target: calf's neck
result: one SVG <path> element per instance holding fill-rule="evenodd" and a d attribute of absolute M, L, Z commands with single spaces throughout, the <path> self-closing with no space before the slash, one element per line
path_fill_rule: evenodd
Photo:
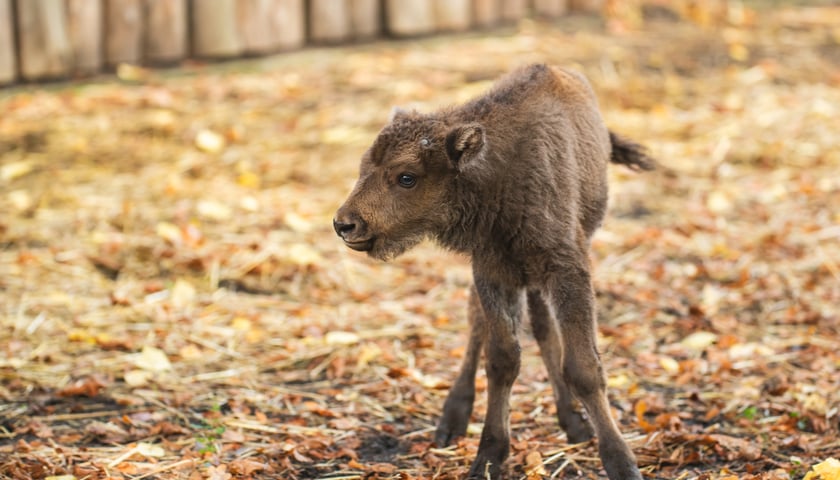
<path fill-rule="evenodd" d="M 641 480 L 635 459 L 612 418 L 605 389 L 605 376 L 596 345 L 595 307 L 588 257 L 590 239 L 602 221 L 607 203 L 607 164 L 611 162 L 642 170 L 653 169 L 653 162 L 638 145 L 606 129 L 593 92 L 584 76 L 554 66 L 530 65 L 504 76 L 484 95 L 465 104 L 430 113 L 396 111 L 362 158 L 358 182 L 334 218 L 334 228 L 347 246 L 384 260 L 397 256 L 427 237 L 445 247 L 471 256 L 474 281 L 469 304 L 470 331 L 468 349 L 459 374 L 448 395 L 434 439 L 440 447 L 466 433 L 475 394 L 475 374 L 483 350 L 488 383 L 487 412 L 477 454 L 468 477 L 499 479 L 502 464 L 509 454 L 509 396 L 520 367 L 520 347 L 516 332 L 525 307 L 552 383 L 559 422 L 572 443 L 598 436 L 600 456 L 610 480 Z M 578 399 L 584 410 L 575 407 Z"/>

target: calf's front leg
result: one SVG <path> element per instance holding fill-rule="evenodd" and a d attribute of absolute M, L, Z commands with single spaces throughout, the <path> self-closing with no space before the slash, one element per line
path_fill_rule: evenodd
<path fill-rule="evenodd" d="M 468 478 L 484 480 L 488 478 L 495 480 L 500 477 L 502 465 L 509 453 L 510 441 L 509 419 L 510 413 L 509 401 L 512 386 L 519 372 L 520 364 L 520 348 L 517 336 L 517 327 L 519 323 L 522 309 L 522 296 L 519 290 L 476 276 L 475 285 L 485 317 L 487 338 L 485 344 L 485 365 L 488 382 L 488 398 L 487 411 L 476 457 L 471 466 Z"/>
<path fill-rule="evenodd" d="M 475 396 L 475 379 L 482 349 L 485 345 L 487 328 L 484 313 L 474 285 L 470 291 L 468 311 L 468 317 L 470 326 L 469 341 L 458 377 L 451 388 L 444 404 L 441 418 L 435 433 L 435 443 L 440 447 L 448 445 L 456 438 L 465 435 L 472 412 Z"/>

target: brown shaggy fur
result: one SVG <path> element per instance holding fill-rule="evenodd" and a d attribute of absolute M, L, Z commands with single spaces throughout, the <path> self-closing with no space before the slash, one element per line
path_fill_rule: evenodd
<path fill-rule="evenodd" d="M 553 386 L 560 424 L 573 443 L 598 435 L 600 455 L 610 480 L 641 480 L 634 457 L 611 417 L 605 389 L 605 378 L 596 346 L 595 308 L 588 257 L 589 241 L 604 217 L 607 201 L 606 165 L 609 161 L 642 170 L 653 169 L 653 163 L 638 145 L 608 131 L 601 118 L 595 96 L 585 78 L 577 73 L 545 65 L 529 65 L 502 78 L 488 93 L 463 105 L 428 114 L 398 111 L 363 157 L 358 182 L 334 220 L 334 228 L 348 246 L 380 259 L 394 258 L 427 237 L 447 248 L 470 255 L 475 279 L 469 309 L 471 329 L 469 346 L 460 373 L 447 398 L 434 440 L 441 446 L 466 433 L 475 394 L 474 380 L 481 351 L 485 352 L 488 383 L 488 409 L 477 455 L 470 471 L 470 478 L 498 478 L 509 451 L 509 395 L 521 363 L 517 329 L 525 304 Z M 583 404 L 585 412 L 574 409 L 575 398 Z"/>

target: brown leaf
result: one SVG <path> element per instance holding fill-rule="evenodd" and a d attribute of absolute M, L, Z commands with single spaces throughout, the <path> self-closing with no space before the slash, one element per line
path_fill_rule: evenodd
<path fill-rule="evenodd" d="M 291 453 L 292 453 L 293 458 L 297 461 L 303 463 L 311 463 L 314 461 L 313 460 L 302 453 L 297 449 L 293 449 Z"/>
<path fill-rule="evenodd" d="M 647 432 L 651 432 L 656 430 L 656 426 L 648 422 L 644 417 L 644 415 L 647 410 L 647 403 L 644 399 L 640 399 L 635 403 L 634 410 L 634 414 L 635 412 L 637 422 L 642 429 Z"/>
<path fill-rule="evenodd" d="M 86 377 L 86 378 L 78 380 L 72 384 L 67 386 L 56 393 L 60 397 L 73 397 L 80 396 L 93 397 L 97 396 L 104 385 L 96 379 L 92 377 Z"/>
<path fill-rule="evenodd" d="M 238 475 L 250 476 L 256 472 L 267 471 L 271 470 L 269 465 L 247 458 L 242 458 L 231 461 L 228 465 L 231 473 Z"/>
<path fill-rule="evenodd" d="M 539 451 L 530 451 L 525 458 L 525 467 L 528 480 L 540 480 L 549 473 L 544 468 L 542 456 Z"/>
<path fill-rule="evenodd" d="M 32 434 L 41 439 L 53 438 L 54 434 L 53 429 L 48 425 L 38 420 L 31 420 L 25 427 L 15 430 L 19 433 L 27 432 Z"/>
<path fill-rule="evenodd" d="M 761 447 L 753 441 L 721 434 L 711 434 L 704 437 L 703 442 L 714 444 L 722 448 L 721 452 L 727 460 L 756 460 L 761 458 Z"/>
<path fill-rule="evenodd" d="M 128 432 L 118 425 L 112 422 L 108 422 L 94 421 L 87 425 L 84 429 L 87 434 L 91 435 L 104 443 L 124 443 L 128 438 Z"/>
<path fill-rule="evenodd" d="M 206 480 L 230 480 L 233 476 L 227 472 L 227 465 L 222 464 L 218 466 L 211 466 L 207 468 L 206 472 Z"/>
<path fill-rule="evenodd" d="M 179 425 L 167 421 L 163 421 L 155 424 L 150 430 L 150 435 L 162 435 L 166 436 L 173 435 L 185 434 L 189 432 L 189 430 Z"/>
<path fill-rule="evenodd" d="M 369 471 L 377 473 L 392 474 L 397 470 L 397 466 L 393 464 L 389 463 L 375 463 L 369 465 L 367 469 Z"/>

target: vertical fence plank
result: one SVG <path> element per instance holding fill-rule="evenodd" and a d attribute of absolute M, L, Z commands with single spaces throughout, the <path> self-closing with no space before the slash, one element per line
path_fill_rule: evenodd
<path fill-rule="evenodd" d="M 527 16 L 527 0 L 502 0 L 501 13 L 502 19 L 505 21 L 517 21 Z"/>
<path fill-rule="evenodd" d="M 376 37 L 381 33 L 381 17 L 380 2 L 377 0 L 350 0 L 350 6 L 351 28 L 354 39 L 368 39 Z"/>
<path fill-rule="evenodd" d="M 14 20 L 12 17 L 11 0 L 0 0 L 0 85 L 12 83 L 16 77 L 16 59 L 13 32 L 13 24 Z"/>
<path fill-rule="evenodd" d="M 143 23 L 142 0 L 106 0 L 105 13 L 105 55 L 106 63 L 110 66 L 116 66 L 121 63 L 139 64 L 142 60 Z"/>
<path fill-rule="evenodd" d="M 20 73 L 23 78 L 31 80 L 66 77 L 70 71 L 72 59 L 72 53 L 66 27 L 66 12 L 64 0 L 17 0 L 16 5 L 19 37 Z"/>
<path fill-rule="evenodd" d="M 338 43 L 348 38 L 350 34 L 350 29 L 351 25 L 347 0 L 309 0 L 309 5 L 310 9 L 308 13 L 310 38 L 314 43 Z"/>
<path fill-rule="evenodd" d="M 386 20 L 389 33 L 396 36 L 413 36 L 431 33 L 435 30 L 435 22 L 433 4 L 428 0 L 386 0 Z"/>
<path fill-rule="evenodd" d="M 473 16 L 473 24 L 479 27 L 490 27 L 498 24 L 501 17 L 501 6 L 499 0 L 472 0 Z"/>
<path fill-rule="evenodd" d="M 533 6 L 535 14 L 542 17 L 553 18 L 558 17 L 566 13 L 568 9 L 567 0 L 533 0 Z"/>
<path fill-rule="evenodd" d="M 570 9 L 575 11 L 579 11 L 591 13 L 597 13 L 601 12 L 604 7 L 604 0 L 570 0 Z"/>
<path fill-rule="evenodd" d="M 281 49 L 289 49 L 302 47 L 305 41 L 305 12 L 303 0 L 273 0 L 273 14 L 271 15 L 272 29 L 275 33 L 276 37 L 275 39 Z"/>
<path fill-rule="evenodd" d="M 143 58 L 145 62 L 156 64 L 174 64 L 185 58 L 188 52 L 187 5 L 185 0 L 144 0 L 143 9 Z"/>
<path fill-rule="evenodd" d="M 240 40 L 243 52 L 250 55 L 270 52 L 277 49 L 277 36 L 272 28 L 272 10 L 275 6 L 274 0 L 237 0 L 237 18 Z"/>
<path fill-rule="evenodd" d="M 192 9 L 193 52 L 197 57 L 212 58 L 227 58 L 237 56 L 243 50 L 238 33 L 236 12 L 237 14 L 236 0 L 192 0 Z"/>
<path fill-rule="evenodd" d="M 73 58 L 73 71 L 78 74 L 93 74 L 101 70 L 103 63 L 103 8 L 101 0 L 67 0 L 67 25 Z"/>
<path fill-rule="evenodd" d="M 467 29 L 471 26 L 472 20 L 472 9 L 471 0 L 434 0 L 434 12 L 437 29 L 443 31 L 462 31 Z"/>

